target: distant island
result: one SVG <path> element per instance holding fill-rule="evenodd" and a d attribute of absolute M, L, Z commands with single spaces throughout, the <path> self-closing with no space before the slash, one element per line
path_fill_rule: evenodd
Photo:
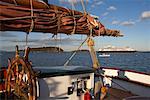
<path fill-rule="evenodd" d="M 114 52 L 121 53 L 127 53 L 136 52 L 136 50 L 132 48 L 128 47 L 117 47 L 109 45 L 107 46 L 105 46 L 105 47 L 98 50 L 99 53 L 116 53 Z"/>
<path fill-rule="evenodd" d="M 79 50 L 74 50 L 71 52 L 88 52 L 90 51 L 86 49 L 83 49 Z"/>
<path fill-rule="evenodd" d="M 35 48 L 30 48 L 30 52 L 62 52 L 65 51 L 61 48 L 57 47 L 37 47 Z M 24 50 L 19 50 L 22 51 Z"/>

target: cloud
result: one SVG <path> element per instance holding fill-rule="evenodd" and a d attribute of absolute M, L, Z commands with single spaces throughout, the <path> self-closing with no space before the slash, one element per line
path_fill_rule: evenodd
<path fill-rule="evenodd" d="M 111 6 L 106 9 L 108 10 L 112 10 L 110 11 L 115 10 L 117 9 L 117 8 L 113 6 Z"/>
<path fill-rule="evenodd" d="M 137 23 L 142 21 L 140 20 L 142 19 L 138 19 L 134 22 L 138 22 Z"/>
<path fill-rule="evenodd" d="M 11 42 L 16 42 L 16 43 L 20 42 L 21 44 L 21 42 L 25 43 L 27 41 L 25 40 L 21 40 L 23 39 L 19 40 L 14 39 L 16 40 L 8 40 Z M 29 39 L 28 42 L 38 42 L 40 40 L 38 39 Z"/>
<path fill-rule="evenodd" d="M 0 37 L 16 37 L 16 35 L 12 34 L 10 33 L 12 32 L 2 32 L 2 30 L 0 33 Z"/>
<path fill-rule="evenodd" d="M 91 8 L 94 8 L 95 6 L 95 4 L 93 4 L 92 3 Z"/>
<path fill-rule="evenodd" d="M 104 4 L 103 3 L 103 1 L 99 1 L 95 4 L 98 5 Z"/>
<path fill-rule="evenodd" d="M 28 46 L 32 48 L 32 47 L 36 47 L 49 46 L 60 46 L 65 49 L 67 49 L 64 47 L 68 46 L 70 47 L 74 46 L 76 49 L 80 44 L 81 43 L 84 41 L 82 39 L 74 38 L 69 38 L 65 37 L 61 39 L 55 39 L 51 38 L 47 39 L 49 38 L 41 39 L 29 39 L 28 44 Z M 11 50 L 9 51 L 14 50 L 16 49 L 14 49 L 16 45 L 18 45 L 20 49 L 24 49 L 26 45 L 26 43 L 25 39 L 21 40 L 23 39 L 15 40 L 14 39 L 12 40 L 2 41 L 2 43 L 4 44 L 0 45 L 0 50 L 8 50 L 6 51 Z M 70 49 L 74 49 L 72 48 L 67 48 L 68 50 Z"/>
<path fill-rule="evenodd" d="M 106 12 L 102 14 L 102 16 L 106 16 L 110 13 L 108 12 Z"/>
<path fill-rule="evenodd" d="M 64 45 L 68 45 L 80 42 L 82 42 L 82 40 L 81 39 L 71 38 L 65 38 L 59 39 L 47 38 L 43 39 L 45 38 L 41 39 L 29 39 L 28 42 L 30 44 L 36 44 L 41 45 L 39 44 L 53 45 L 59 44 Z M 10 40 L 11 43 L 21 43 L 25 44 L 26 40 Z"/>
<path fill-rule="evenodd" d="M 144 11 L 143 13 L 142 11 L 141 18 L 144 19 L 150 19 L 150 11 Z"/>
<path fill-rule="evenodd" d="M 131 21 L 125 21 L 121 23 L 120 24 L 120 25 L 127 26 L 131 26 L 135 24 L 135 22 Z"/>
<path fill-rule="evenodd" d="M 59 2 L 64 3 L 68 3 L 72 4 L 73 3 L 74 4 L 81 3 L 81 0 L 59 0 Z M 85 2 L 89 2 L 91 0 L 82 0 Z"/>
<path fill-rule="evenodd" d="M 117 25 L 121 22 L 118 21 L 112 21 L 112 25 Z"/>
<path fill-rule="evenodd" d="M 127 26 L 131 26 L 135 24 L 135 22 L 133 21 L 125 21 L 121 22 L 117 20 L 114 20 L 114 22 L 113 20 L 111 24 L 114 25 L 118 25 Z"/>
<path fill-rule="evenodd" d="M 81 43 L 83 40 L 79 39 L 67 38 L 63 38 L 65 39 L 52 39 L 46 42 L 48 43 L 45 44 L 50 44 L 57 45 L 55 44 L 64 45 L 73 45 Z"/>
<path fill-rule="evenodd" d="M 91 4 L 91 8 L 95 8 L 93 7 L 98 6 L 104 3 L 103 2 L 103 1 L 96 0 L 92 2 L 94 3 Z"/>

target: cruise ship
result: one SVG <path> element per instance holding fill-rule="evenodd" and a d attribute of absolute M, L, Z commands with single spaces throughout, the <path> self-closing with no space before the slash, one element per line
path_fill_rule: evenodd
<path fill-rule="evenodd" d="M 128 47 L 119 47 L 108 45 L 104 47 L 99 49 L 98 52 L 104 53 L 105 52 L 124 52 L 122 53 L 127 52 L 136 52 L 136 50 L 127 46 Z"/>

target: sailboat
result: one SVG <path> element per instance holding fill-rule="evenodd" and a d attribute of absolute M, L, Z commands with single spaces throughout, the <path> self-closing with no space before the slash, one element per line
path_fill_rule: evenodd
<path fill-rule="evenodd" d="M 150 94 L 150 75 L 144 73 L 114 68 L 108 68 L 101 67 L 97 59 L 96 53 L 94 49 L 94 41 L 92 38 L 95 36 L 112 36 L 117 37 L 123 35 L 117 30 L 105 29 L 104 25 L 94 19 L 91 15 L 84 11 L 84 13 L 77 11 L 45 3 L 40 1 L 34 0 L 0 0 L 0 31 L 19 31 L 27 33 L 26 38 L 26 43 L 28 40 L 28 34 L 33 34 L 30 32 L 37 32 L 50 33 L 55 35 L 60 34 L 64 34 L 71 35 L 76 34 L 87 35 L 87 37 L 78 48 L 79 49 L 86 41 L 89 48 L 89 51 L 92 59 L 93 65 L 92 67 L 82 66 L 68 66 L 68 64 L 72 59 L 76 53 L 75 51 L 69 58 L 63 66 L 46 67 L 38 67 L 38 65 L 33 66 L 31 61 L 29 61 L 29 56 L 30 48 L 26 46 L 24 56 L 19 56 L 19 48 L 20 47 L 16 46 L 16 53 L 14 58 L 8 60 L 8 64 L 6 68 L 1 68 L 0 72 L 1 76 L 0 89 L 0 98 L 3 99 L 14 100 L 18 99 L 33 100 L 87 100 L 104 100 L 102 99 L 111 100 L 118 100 L 122 99 L 126 100 L 137 99 L 150 100 L 149 92 Z"/>

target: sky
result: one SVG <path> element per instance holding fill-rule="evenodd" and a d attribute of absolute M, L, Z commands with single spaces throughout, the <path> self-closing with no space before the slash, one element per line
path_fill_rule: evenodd
<path fill-rule="evenodd" d="M 94 37 L 95 43 L 95 49 L 98 50 L 99 48 L 103 48 L 104 46 L 111 45 L 118 47 L 125 47 L 127 46 L 139 51 L 150 51 L 150 0 L 83 0 L 87 12 L 93 15 L 95 15 L 99 17 L 99 21 L 107 28 L 120 30 L 123 35 L 125 36 L 121 37 Z M 48 34 L 42 33 L 38 33 L 32 32 L 29 34 L 28 45 L 29 47 L 50 46 L 58 46 L 68 51 L 69 50 L 76 50 L 80 44 L 86 37 L 87 36 L 75 35 L 71 36 L 63 35 L 59 35 L 54 39 L 51 34 L 47 33 Z M 17 43 L 21 49 L 25 48 L 26 45 L 25 40 L 26 33 L 22 32 L 10 32 L 6 31 L 8 32 L 0 32 L 0 50 L 13 51 L 15 50 L 15 46 Z M 83 9 L 81 5 L 81 0 L 49 0 L 49 3 L 69 8 L 72 8 L 71 3 L 73 2 L 75 11 L 76 10 L 83 11 Z M 87 49 L 86 43 L 82 48 L 83 49 Z"/>

